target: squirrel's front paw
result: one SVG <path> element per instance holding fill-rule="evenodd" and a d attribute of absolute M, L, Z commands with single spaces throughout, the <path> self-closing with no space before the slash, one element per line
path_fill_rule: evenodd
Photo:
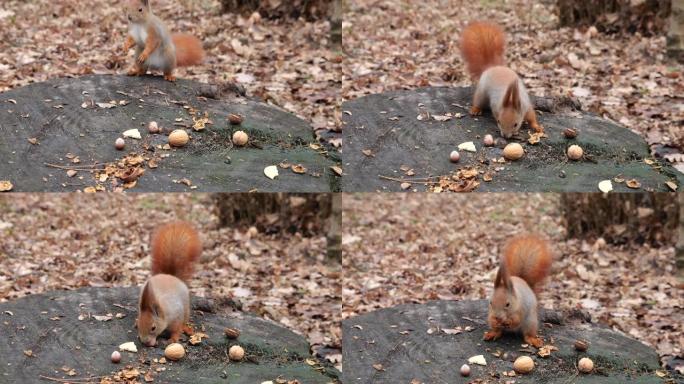
<path fill-rule="evenodd" d="M 476 106 L 472 106 L 470 109 L 470 115 L 474 116 L 478 116 L 482 114 L 482 110 L 478 107 Z"/>
<path fill-rule="evenodd" d="M 544 133 L 544 127 L 542 125 L 538 124 L 532 124 L 531 127 L 535 132 L 540 133 Z"/>
<path fill-rule="evenodd" d="M 148 54 L 142 53 L 138 58 L 138 63 L 142 65 L 143 64 L 146 62 L 149 56 Z"/>
<path fill-rule="evenodd" d="M 497 339 L 501 337 L 502 333 L 501 331 L 496 331 L 492 330 L 494 331 L 489 331 L 485 332 L 484 336 L 484 340 L 487 341 L 492 341 Z"/>
<path fill-rule="evenodd" d="M 138 68 L 134 67 L 130 69 L 129 69 L 127 73 L 128 76 L 138 76 L 142 74 L 142 71 Z"/>

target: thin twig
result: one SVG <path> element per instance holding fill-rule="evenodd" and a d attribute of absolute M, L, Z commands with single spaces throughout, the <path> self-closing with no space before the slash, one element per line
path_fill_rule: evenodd
<path fill-rule="evenodd" d="M 425 178 L 417 179 L 402 179 L 389 177 L 387 176 L 379 175 L 379 178 L 386 180 L 405 183 L 404 182 L 412 184 L 426 184 L 424 185 L 437 183 L 438 182 L 429 179 L 438 178 L 442 176 L 437 176 Z"/>
<path fill-rule="evenodd" d="M 64 166 L 53 164 L 48 163 L 44 163 L 44 165 L 49 167 L 54 168 L 65 170 L 85 171 L 104 170 L 107 168 L 98 168 L 96 167 L 101 167 L 104 165 L 102 164 L 84 165 L 74 166 Z"/>
<path fill-rule="evenodd" d="M 65 379 L 49 377 L 41 375 L 39 375 L 40 378 L 45 380 L 58 382 L 63 383 L 70 383 L 74 382 L 83 383 L 96 383 L 101 379 L 105 377 L 105 376 L 92 377 L 88 378 L 75 378 Z"/>

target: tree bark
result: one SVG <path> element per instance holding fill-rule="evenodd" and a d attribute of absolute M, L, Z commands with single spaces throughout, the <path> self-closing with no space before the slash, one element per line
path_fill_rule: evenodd
<path fill-rule="evenodd" d="M 684 288 L 684 193 L 678 193 L 679 213 L 678 240 L 676 246 L 676 251 L 675 255 L 676 259 L 677 276 L 679 281 L 680 287 Z"/>
<path fill-rule="evenodd" d="M 224 12 L 233 12 L 247 14 L 258 12 L 264 17 L 269 18 L 295 18 L 303 17 L 309 19 L 320 19 L 330 17 L 333 9 L 340 0 L 221 0 L 222 8 Z"/>
<path fill-rule="evenodd" d="M 684 0 L 672 0 L 672 8 L 670 16 L 667 38 L 667 52 L 669 56 L 680 62 L 684 61 Z"/>
<path fill-rule="evenodd" d="M 329 227 L 327 239 L 328 245 L 327 254 L 329 262 L 342 263 L 341 231 L 342 225 L 342 193 L 337 193 L 332 195 L 332 213 L 329 219 Z"/>
<path fill-rule="evenodd" d="M 670 193 L 614 194 L 605 195 L 592 193 L 583 194 L 579 193 L 567 193 L 561 195 L 561 206 L 568 237 L 572 238 L 603 237 L 606 241 L 619 244 L 624 243 L 650 244 L 657 245 L 674 243 L 677 232 L 679 209 L 676 199 Z"/>
<path fill-rule="evenodd" d="M 333 214 L 332 205 L 332 194 L 328 193 L 313 194 L 301 193 L 261 193 L 257 194 L 241 193 L 221 193 L 214 196 L 219 223 L 221 227 L 235 226 L 246 227 L 255 226 L 261 231 L 269 233 L 285 232 L 292 233 L 298 232 L 306 236 L 321 235 L 326 234 L 327 224 Z"/>
<path fill-rule="evenodd" d="M 627 0 L 589 0 L 585 1 L 563 0 L 557 0 L 556 4 L 559 20 L 561 26 L 580 27 L 594 26 L 601 31 L 610 33 L 619 32 L 633 33 L 638 32 L 647 35 L 658 34 L 666 28 L 670 11 L 670 1 L 656 0 L 643 0 L 639 1 Z"/>

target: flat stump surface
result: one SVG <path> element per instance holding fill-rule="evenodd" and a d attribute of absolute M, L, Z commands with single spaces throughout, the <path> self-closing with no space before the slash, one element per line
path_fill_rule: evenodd
<path fill-rule="evenodd" d="M 502 147 L 484 147 L 482 138 L 489 133 L 496 139 L 501 137 L 490 111 L 486 109 L 482 116 L 470 117 L 468 110 L 471 104 L 472 90 L 468 88 L 424 88 L 408 91 L 397 91 L 367 96 L 343 103 L 344 161 L 345 175 L 342 186 L 345 191 L 377 191 L 426 190 L 425 178 L 450 175 L 460 169 L 475 168 L 479 173 L 477 191 L 502 191 L 597 192 L 599 182 L 603 180 L 625 179 L 622 183 L 613 182 L 614 191 L 670 191 L 665 182 L 672 181 L 678 186 L 684 182 L 684 176 L 668 164 L 650 163 L 648 146 L 641 137 L 625 128 L 590 114 L 574 111 L 566 113 L 538 113 L 538 117 L 548 136 L 535 145 L 528 144 L 528 126 L 524 125 L 519 136 L 510 140 L 522 144 L 527 154 L 519 161 L 502 163 L 491 161 L 502 159 Z M 471 141 L 476 145 L 477 153 L 459 150 L 461 158 L 458 163 L 450 163 L 449 155 L 459 144 Z M 583 148 L 585 156 L 581 161 L 568 161 L 565 150 L 572 144 L 578 144 Z M 574 139 L 566 139 L 562 133 L 565 128 L 577 128 L 579 135 Z M 642 186 L 638 189 L 627 188 L 626 181 L 636 179 Z M 410 188 L 402 188 L 402 182 L 410 182 Z M 444 119 L 449 113 L 454 117 L 446 121 L 437 121 Z M 484 181 L 485 172 L 491 177 L 491 181 Z"/>
<path fill-rule="evenodd" d="M 215 308 L 213 312 L 197 309 L 198 298 L 193 298 L 191 321 L 196 331 L 205 333 L 207 337 L 198 345 L 189 345 L 186 335 L 181 340 L 187 355 L 179 361 L 160 364 L 152 360 L 162 358 L 167 339 L 158 338 L 158 346 L 153 348 L 143 347 L 137 338 L 135 325 L 139 287 L 126 288 L 87 288 L 74 291 L 59 291 L 36 295 L 0 304 L 0 352 L 3 357 L 0 366 L 0 382 L 35 383 L 48 383 L 39 376 L 69 380 L 96 377 L 92 382 L 100 383 L 99 377 L 110 376 L 130 367 L 141 371 L 137 382 L 145 382 L 142 377 L 151 370 L 155 383 L 209 383 L 252 384 L 282 378 L 307 383 L 322 384 L 331 383 L 340 375 L 338 371 L 320 364 L 310 356 L 308 343 L 303 337 L 273 322 L 239 311 L 227 306 Z M 120 344 L 132 341 L 136 343 L 139 353 L 121 352 L 122 359 L 119 364 L 111 363 L 110 357 Z M 227 356 L 228 347 L 238 344 L 245 348 L 247 359 L 241 362 L 230 362 Z M 223 334 L 226 327 L 239 329 L 240 335 L 237 340 L 230 340 Z M 111 319 L 95 318 L 108 315 Z"/>
<path fill-rule="evenodd" d="M 366 383 L 383 384 L 410 383 L 414 380 L 419 383 L 457 383 L 480 382 L 503 382 L 514 379 L 518 383 L 663 383 L 655 371 L 660 369 L 657 352 L 639 342 L 609 329 L 590 323 L 540 324 L 540 334 L 546 343 L 559 348 L 544 359 L 536 354 L 536 348 L 521 346 L 524 342 L 521 335 L 507 334 L 497 341 L 486 342 L 481 339 L 487 328 L 486 321 L 488 304 L 486 300 L 472 301 L 435 301 L 420 305 L 411 304 L 382 309 L 343 321 L 343 380 L 345 384 Z M 512 371 L 513 360 L 522 355 L 528 355 L 535 361 L 535 367 L 531 374 L 505 378 L 502 373 Z M 468 378 L 460 376 L 460 368 L 471 356 L 484 355 L 487 366 L 470 364 L 472 374 Z M 579 374 L 574 365 L 582 357 L 593 359 L 595 370 L 590 374 Z M 574 351 L 574 341 L 582 338 L 592 343 L 586 352 Z M 448 329 L 453 334 L 448 334 L 443 331 Z M 456 333 L 459 326 L 462 332 Z"/>
<path fill-rule="evenodd" d="M 48 191 L 61 192 L 80 190 L 92 187 L 102 190 L 126 189 L 138 192 L 190 191 L 213 192 L 280 191 L 301 192 L 325 192 L 337 189 L 338 180 L 330 168 L 335 162 L 323 147 L 315 142 L 313 130 L 307 122 L 277 108 L 230 93 L 217 98 L 204 97 L 213 86 L 185 80 L 172 83 L 153 76 L 140 77 L 90 75 L 82 77 L 58 79 L 19 88 L 0 94 L 0 180 L 9 180 L 18 192 Z M 138 167 L 145 171 L 133 184 L 111 175 L 106 179 L 87 167 L 102 168 L 104 164 L 118 163 L 126 155 L 140 155 L 144 161 Z M 168 132 L 174 129 L 186 129 L 192 140 L 183 148 L 162 148 L 168 141 Z M 302 165 L 305 170 L 302 174 L 280 167 L 279 176 L 273 181 L 264 175 L 264 167 L 281 164 Z M 127 138 L 124 151 L 116 151 L 114 143 L 126 130 L 138 128 L 143 139 Z M 231 140 L 233 131 L 244 130 L 251 138 L 246 147 L 234 147 Z M 167 130 L 165 134 L 148 134 L 148 124 L 152 120 Z M 205 113 L 211 123 L 203 130 L 194 132 L 195 119 L 205 118 Z M 231 125 L 227 118 L 230 113 L 244 116 L 242 125 Z M 74 176 L 67 173 L 71 167 L 78 171 Z M 64 168 L 55 168 L 45 164 L 57 165 Z"/>

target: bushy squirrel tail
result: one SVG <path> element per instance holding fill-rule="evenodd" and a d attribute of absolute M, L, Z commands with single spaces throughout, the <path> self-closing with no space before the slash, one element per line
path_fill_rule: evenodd
<path fill-rule="evenodd" d="M 154 234 L 151 241 L 152 257 L 152 275 L 167 274 L 175 276 L 184 281 L 188 280 L 192 277 L 194 270 L 194 265 L 201 253 L 202 247 L 198 232 L 189 223 L 180 221 L 167 224 L 159 228 Z"/>
<path fill-rule="evenodd" d="M 185 66 L 198 65 L 203 61 L 205 54 L 201 41 L 194 36 L 186 34 L 175 34 L 171 36 L 176 49 L 176 62 L 177 66 Z"/>
<path fill-rule="evenodd" d="M 467 69 L 473 79 L 478 80 L 483 72 L 490 67 L 500 65 L 505 65 L 504 53 L 505 47 L 505 36 L 503 30 L 497 25 L 490 22 L 471 22 L 463 31 L 461 35 L 460 48 L 465 61 Z"/>
<path fill-rule="evenodd" d="M 504 247 L 503 252 L 502 261 L 509 276 L 516 276 L 526 281 L 530 288 L 537 292 L 541 284 L 549 274 L 553 257 L 546 240 L 539 236 L 535 235 L 524 235 L 511 238 Z"/>

